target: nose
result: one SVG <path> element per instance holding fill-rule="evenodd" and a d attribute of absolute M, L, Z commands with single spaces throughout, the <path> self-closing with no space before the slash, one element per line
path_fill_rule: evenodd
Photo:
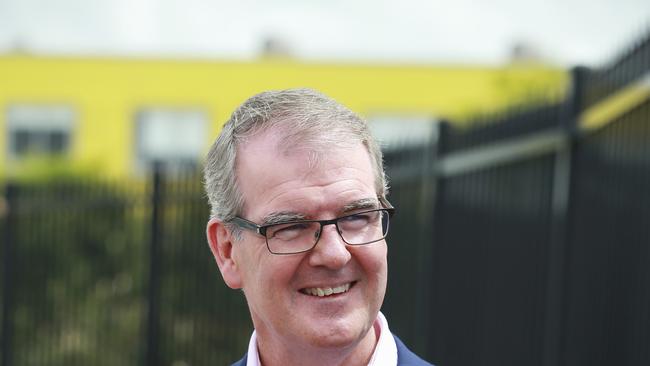
<path fill-rule="evenodd" d="M 345 243 L 339 234 L 335 225 L 329 225 L 322 228 L 319 239 L 316 245 L 312 250 L 310 254 L 309 261 L 310 265 L 315 266 L 323 266 L 332 269 L 339 269 L 346 265 L 351 260 L 351 255 Z"/>

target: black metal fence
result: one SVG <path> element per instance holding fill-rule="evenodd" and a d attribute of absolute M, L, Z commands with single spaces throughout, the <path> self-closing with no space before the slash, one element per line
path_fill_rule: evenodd
<path fill-rule="evenodd" d="M 441 365 L 650 365 L 650 34 L 603 70 L 574 69 L 572 88 L 565 100 L 511 112 L 464 130 L 442 124 L 436 145 L 388 152 L 387 159 L 393 181 L 392 202 L 402 208 L 391 241 L 392 274 L 391 281 L 415 286 L 416 291 L 408 287 L 393 286 L 385 309 L 401 335 L 425 357 Z M 406 228 L 400 220 L 405 216 L 405 222 L 419 223 Z M 418 165 L 426 167 L 418 174 Z"/>
<path fill-rule="evenodd" d="M 574 69 L 572 90 L 564 101 L 517 111 L 462 131 L 442 124 L 433 144 L 385 152 L 392 184 L 390 199 L 399 209 L 389 236 L 389 288 L 383 309 L 394 331 L 418 353 L 440 365 L 650 365 L 650 40 L 648 36 L 604 70 Z M 203 235 L 208 211 L 199 175 L 161 175 L 159 170 L 148 181 L 137 183 L 77 182 L 6 184 L 1 221 L 1 365 L 226 365 L 244 354 L 252 327 L 243 295 L 224 286 Z"/>
<path fill-rule="evenodd" d="M 193 175 L 164 179 L 162 174 L 155 174 L 152 180 L 142 183 L 65 182 L 38 184 L 7 185 L 5 197 L 8 208 L 3 221 L 2 287 L 2 365 L 179 365 L 228 364 L 240 356 L 250 334 L 251 326 L 243 295 L 224 287 L 204 236 L 208 211 L 199 176 Z"/>

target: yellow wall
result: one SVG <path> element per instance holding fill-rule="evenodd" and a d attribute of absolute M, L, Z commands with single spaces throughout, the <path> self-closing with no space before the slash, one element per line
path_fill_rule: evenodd
<path fill-rule="evenodd" d="M 0 55 L 0 107 L 4 112 L 11 103 L 42 103 L 67 104 L 74 108 L 78 116 L 72 138 L 71 154 L 73 162 L 98 166 L 106 176 L 118 176 L 131 173 L 133 166 L 134 148 L 135 114 L 140 108 L 148 106 L 179 107 L 198 107 L 207 111 L 212 121 L 212 130 L 205 142 L 205 150 L 233 110 L 246 98 L 263 90 L 293 87 L 312 87 L 324 92 L 365 116 L 385 113 L 428 115 L 462 120 L 474 113 L 499 109 L 522 99 L 532 90 L 561 94 L 567 79 L 566 74 L 560 70 L 542 67 L 518 67 L 496 68 L 407 65 L 372 65 L 301 63 L 295 61 L 265 60 L 246 62 L 37 57 L 21 55 Z M 5 113 L 0 113 L 0 172 L 7 170 Z"/>

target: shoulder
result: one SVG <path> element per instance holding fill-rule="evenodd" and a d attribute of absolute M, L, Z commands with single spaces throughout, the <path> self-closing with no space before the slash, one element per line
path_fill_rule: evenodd
<path fill-rule="evenodd" d="M 397 336 L 393 335 L 397 347 L 398 359 L 398 366 L 420 366 L 433 365 L 428 362 L 423 360 L 418 356 L 406 347 L 406 346 Z"/>
<path fill-rule="evenodd" d="M 231 366 L 246 366 L 247 364 L 247 354 L 245 354 L 243 358 L 240 360 L 232 364 Z"/>

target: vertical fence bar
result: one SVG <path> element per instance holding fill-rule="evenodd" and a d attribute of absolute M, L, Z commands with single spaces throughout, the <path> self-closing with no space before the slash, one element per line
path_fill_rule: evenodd
<path fill-rule="evenodd" d="M 4 243 L 3 250 L 3 282 L 2 293 L 3 297 L 2 318 L 2 342 L 0 347 L 2 354 L 1 366 L 12 366 L 13 344 L 13 323 L 11 317 L 13 313 L 13 286 L 15 282 L 13 278 L 14 271 L 13 269 L 15 237 L 14 231 L 16 222 L 17 195 L 18 189 L 13 183 L 7 183 L 5 193 L 5 226 L 3 238 Z"/>
<path fill-rule="evenodd" d="M 160 221 L 162 217 L 163 179 L 162 164 L 156 163 L 153 170 L 151 203 L 152 211 L 150 231 L 149 256 L 150 264 L 149 269 L 147 327 L 146 338 L 146 357 L 145 364 L 149 366 L 159 366 L 159 332 L 160 328 L 159 319 L 160 279 L 161 258 L 160 239 L 161 235 L 160 230 L 161 228 Z"/>
<path fill-rule="evenodd" d="M 576 173 L 573 164 L 573 152 L 577 134 L 577 121 L 582 103 L 583 85 L 586 69 L 578 67 L 572 70 L 572 80 L 571 89 L 559 122 L 569 138 L 568 144 L 556 151 L 555 156 L 552 189 L 550 241 L 549 239 L 544 331 L 543 366 L 555 366 L 560 365 L 562 358 L 563 331 L 564 303 L 564 287 L 567 280 L 565 267 L 568 242 L 569 212 L 570 208 L 572 175 Z"/>
<path fill-rule="evenodd" d="M 417 280 L 418 286 L 421 290 L 416 292 L 416 304 L 419 321 L 415 325 L 415 334 L 418 335 L 413 343 L 413 347 L 426 357 L 426 353 L 430 351 L 431 327 L 431 302 L 434 289 L 431 282 L 433 270 L 432 265 L 433 237 L 434 233 L 432 226 L 434 206 L 436 199 L 437 182 L 438 178 L 436 174 L 436 162 L 439 152 L 439 143 L 441 126 L 447 126 L 448 122 L 441 120 L 436 123 L 436 127 L 432 132 L 428 148 L 424 151 L 425 155 L 422 160 L 420 169 L 421 179 L 419 196 L 421 202 L 418 208 L 418 215 L 422 220 L 417 224 L 420 225 L 418 241 L 419 241 L 417 256 L 418 275 Z"/>
<path fill-rule="evenodd" d="M 440 356 L 439 348 L 435 347 L 439 344 L 438 339 L 439 333 L 435 331 L 437 327 L 436 321 L 441 312 L 437 306 L 438 298 L 441 294 L 436 290 L 440 288 L 439 264 L 441 259 L 439 250 L 442 239 L 442 230 L 444 230 L 441 220 L 443 205 L 444 207 L 445 181 L 446 177 L 440 172 L 438 163 L 443 156 L 447 153 L 448 147 L 451 124 L 447 121 L 441 121 L 438 125 L 437 137 L 435 149 L 435 157 L 432 162 L 434 174 L 434 188 L 430 220 L 430 224 L 432 228 L 432 241 L 428 259 L 431 268 L 428 272 L 429 278 L 429 298 L 427 299 L 429 307 L 427 339 L 429 343 L 426 348 L 424 355 L 427 360 L 434 360 L 436 356 Z"/>

